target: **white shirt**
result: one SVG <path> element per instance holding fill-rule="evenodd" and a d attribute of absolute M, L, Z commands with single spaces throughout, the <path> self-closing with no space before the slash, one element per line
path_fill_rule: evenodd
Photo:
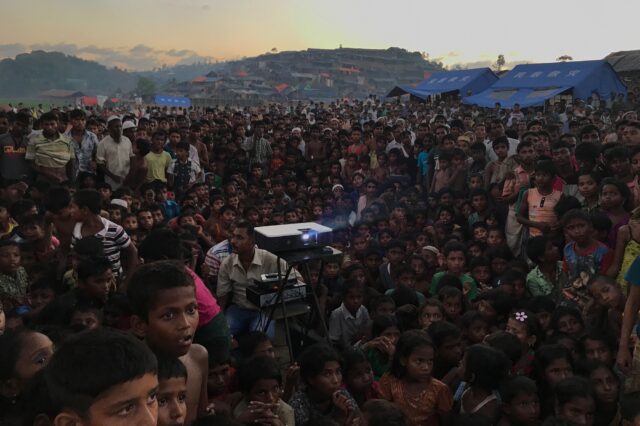
<path fill-rule="evenodd" d="M 119 144 L 110 136 L 106 136 L 97 144 L 96 159 L 97 163 L 105 165 L 106 169 L 113 174 L 120 177 L 123 181 L 130 171 L 130 158 L 134 156 L 131 141 L 126 137 L 122 135 Z M 122 184 L 114 181 L 109 177 L 105 175 L 105 181 L 110 184 L 113 190 L 120 188 Z"/>
<path fill-rule="evenodd" d="M 492 140 L 488 139 L 484 142 L 486 147 L 486 156 L 488 162 L 497 160 L 497 156 L 493 150 L 492 144 Z M 519 143 L 519 140 L 510 138 L 507 138 L 509 142 L 508 156 L 511 156 L 517 154 L 517 147 Z"/>

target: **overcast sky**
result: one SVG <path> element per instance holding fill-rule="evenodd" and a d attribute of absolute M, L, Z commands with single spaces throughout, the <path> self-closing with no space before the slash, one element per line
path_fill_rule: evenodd
<path fill-rule="evenodd" d="M 10 57 L 36 49 L 55 50 L 98 61 L 106 65 L 138 70 L 149 69 L 164 64 L 191 63 L 198 59 L 225 60 L 260 54 L 275 48 L 279 50 L 301 50 L 310 47 L 324 48 L 351 47 L 376 48 L 401 47 L 411 51 L 423 51 L 448 65 L 459 63 L 475 66 L 494 62 L 498 54 L 503 53 L 508 63 L 525 61 L 548 62 L 566 53 L 576 60 L 601 59 L 612 51 L 640 49 L 640 0 L 538 0 L 529 2 L 508 0 L 415 0 L 90 0 L 21 0 L 2 2 L 3 22 L 0 26 L 0 57 Z"/>

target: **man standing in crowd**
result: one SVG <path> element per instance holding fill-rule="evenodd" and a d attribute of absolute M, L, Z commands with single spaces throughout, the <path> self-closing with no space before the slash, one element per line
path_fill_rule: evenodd
<path fill-rule="evenodd" d="M 35 132 L 30 135 L 25 158 L 32 163 L 33 170 L 36 176 L 36 180 L 40 180 L 54 184 L 59 184 L 68 180 L 71 176 L 72 160 L 75 157 L 70 138 L 58 132 L 58 117 L 52 112 L 47 112 L 40 117 L 40 123 L 42 130 Z"/>
<path fill-rule="evenodd" d="M 29 140 L 27 136 L 30 130 L 32 119 L 28 114 L 21 112 L 17 114 L 12 114 L 9 123 L 10 127 L 8 132 L 0 135 L 0 175 L 4 181 L 16 181 L 20 180 L 30 182 L 31 178 L 31 168 L 26 158 L 27 148 Z"/>
<path fill-rule="evenodd" d="M 97 147 L 96 160 L 98 167 L 105 175 L 105 182 L 111 185 L 112 191 L 120 188 L 130 169 L 130 161 L 133 156 L 132 143 L 127 137 L 122 135 L 122 121 L 116 116 L 111 116 L 107 122 L 108 135 L 103 138 L 99 143 Z"/>

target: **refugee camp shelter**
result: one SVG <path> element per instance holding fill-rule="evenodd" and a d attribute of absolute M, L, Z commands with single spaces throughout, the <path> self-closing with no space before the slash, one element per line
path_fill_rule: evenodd
<path fill-rule="evenodd" d="M 406 94 L 410 94 L 421 99 L 425 99 L 432 95 L 458 93 L 462 96 L 467 96 L 479 93 L 489 87 L 499 79 L 490 68 L 479 68 L 477 69 L 458 70 L 452 71 L 436 72 L 415 86 L 395 86 L 389 93 L 387 97 L 401 96 Z"/>
<path fill-rule="evenodd" d="M 526 64 L 518 65 L 481 93 L 463 98 L 464 103 L 488 108 L 494 107 L 497 102 L 503 107 L 510 108 L 517 104 L 523 107 L 543 105 L 548 100 L 559 94 L 571 94 L 575 99 L 588 100 L 595 92 L 601 99 L 606 100 L 619 94 L 627 94 L 627 88 L 619 76 L 608 62 L 604 60 L 564 62 L 537 64 Z"/>

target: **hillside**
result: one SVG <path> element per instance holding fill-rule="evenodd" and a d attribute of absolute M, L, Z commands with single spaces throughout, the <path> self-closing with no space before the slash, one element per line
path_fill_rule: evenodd
<path fill-rule="evenodd" d="M 52 89 L 61 89 L 85 92 L 89 94 L 111 94 L 118 91 L 127 92 L 134 88 L 137 78 L 130 73 L 116 69 L 109 69 L 101 64 L 56 52 L 33 51 L 32 53 L 20 54 L 14 59 L 5 59 L 0 62 L 0 95 L 4 97 L 21 97 L 36 96 L 45 91 Z"/>
<path fill-rule="evenodd" d="M 411 84 L 419 82 L 432 72 L 442 70 L 441 64 L 427 61 L 419 52 L 410 52 L 402 48 L 374 49 L 342 48 L 336 49 L 308 49 L 304 51 L 291 51 L 265 54 L 250 58 L 228 62 L 221 67 L 215 63 L 217 69 L 188 81 L 176 81 L 172 84 L 165 86 L 165 90 L 172 94 L 191 97 L 196 103 L 205 105 L 240 100 L 250 103 L 257 101 L 290 99 L 329 99 L 341 97 L 365 97 L 371 94 L 384 95 L 394 86 Z"/>
<path fill-rule="evenodd" d="M 139 78 L 144 77 L 153 80 L 159 93 L 191 97 L 201 104 L 224 103 L 238 100 L 253 101 L 292 99 L 325 99 L 345 96 L 360 97 L 370 94 L 383 95 L 390 87 L 420 82 L 426 74 L 442 69 L 441 65 L 425 60 L 420 53 L 398 48 L 375 49 L 340 48 L 336 49 L 312 49 L 265 54 L 240 60 L 220 63 L 200 63 L 163 68 L 144 72 L 128 72 L 57 52 L 36 51 L 0 61 L 0 98 L 19 97 L 41 98 L 43 93 L 53 89 L 80 92 L 90 96 L 101 95 L 122 95 L 126 98 L 134 89 Z"/>

